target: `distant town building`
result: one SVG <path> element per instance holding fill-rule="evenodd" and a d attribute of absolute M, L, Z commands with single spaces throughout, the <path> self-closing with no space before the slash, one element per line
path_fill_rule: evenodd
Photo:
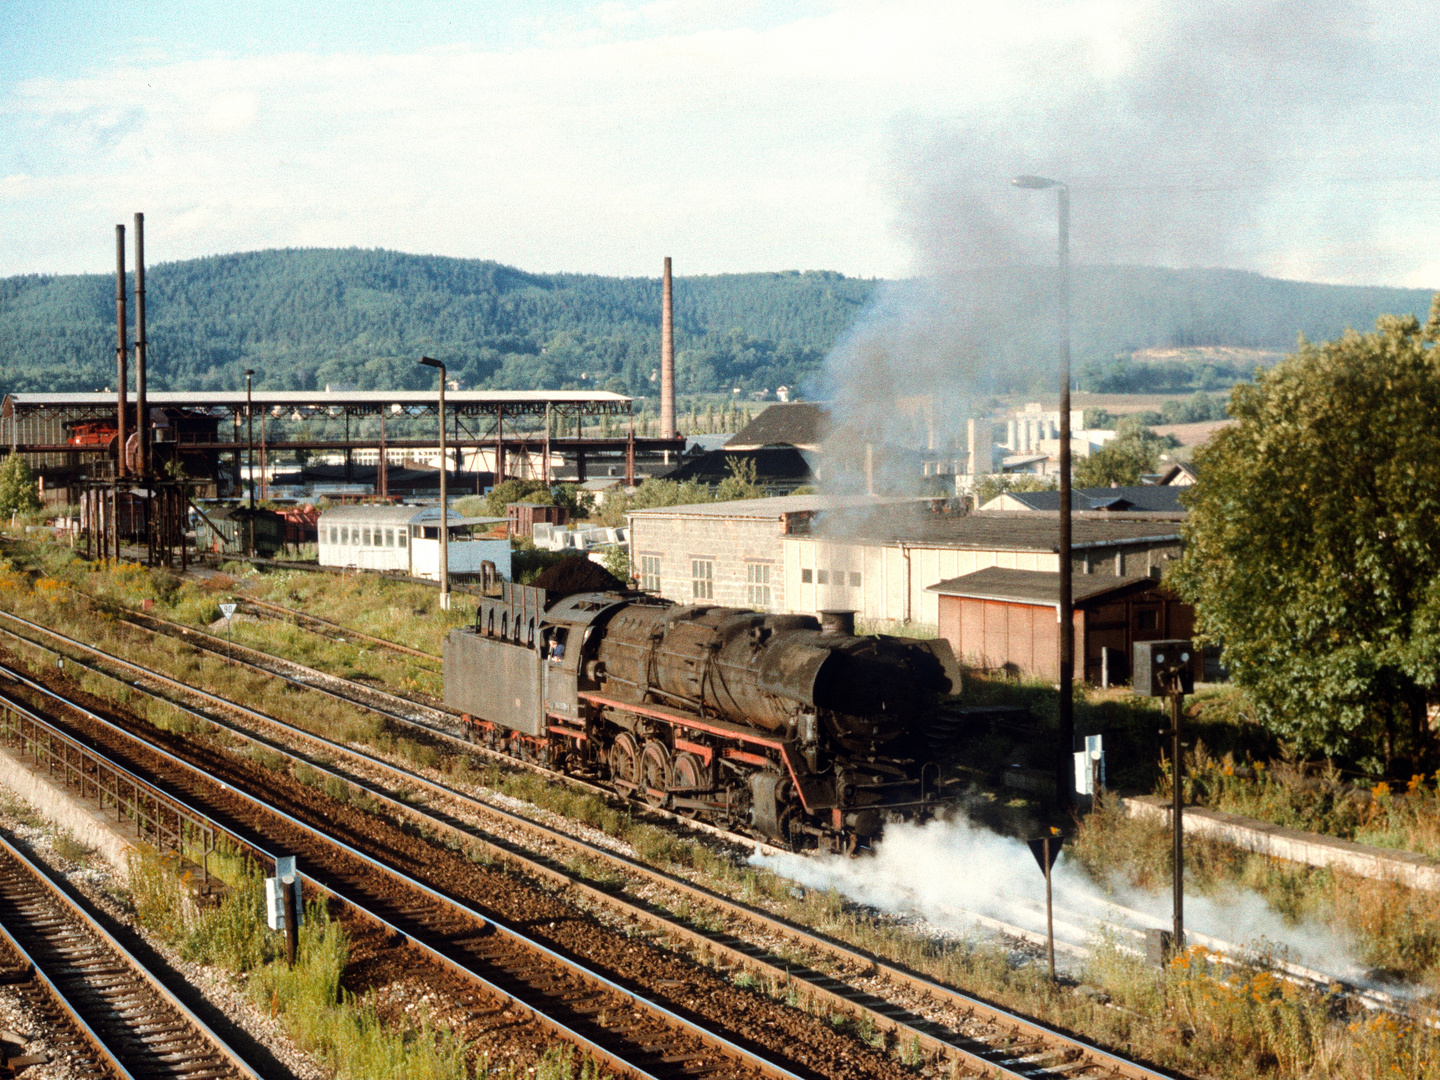
<path fill-rule="evenodd" d="M 1183 518 L 1186 512 L 1180 501 L 1181 488 L 1172 486 L 1141 485 L 1074 489 L 1071 494 L 1071 510 L 1078 512 L 1102 512 L 1116 514 L 1168 515 L 1178 519 Z M 1054 489 L 1034 492 L 1006 491 L 985 503 L 980 509 L 984 511 L 1034 512 L 1058 514 L 1060 503 L 1060 492 Z"/>

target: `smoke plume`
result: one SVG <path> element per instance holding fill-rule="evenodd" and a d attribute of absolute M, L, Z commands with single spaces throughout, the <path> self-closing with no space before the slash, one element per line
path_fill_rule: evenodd
<path fill-rule="evenodd" d="M 1245 265 L 1266 226 L 1269 201 L 1302 183 L 1303 162 L 1319 140 L 1335 137 L 1335 118 L 1344 115 L 1351 75 L 1366 64 L 1363 5 L 1353 0 L 1293 4 L 1285 0 L 1230 0 L 1218 3 L 1056 6 L 1054 35 L 987 102 L 939 129 L 898 128 L 889 182 L 896 195 L 898 226 L 913 250 L 914 278 L 885 290 L 861 324 L 831 353 L 816 394 L 832 404 L 836 458 L 855 463 L 865 443 L 917 450 L 917 400 L 929 399 L 934 445 L 963 448 L 963 422 L 988 395 L 1004 389 L 1054 397 L 1058 349 L 1056 192 L 1015 189 L 1008 180 L 1027 173 L 1063 180 L 1071 189 L 1076 362 L 1111 339 L 1104 326 L 1116 290 L 1134 287 L 1123 274 L 1096 274 L 1096 267 Z M 864 480 L 852 464 L 830 480 L 836 492 L 861 490 Z M 1175 328 L 1156 325 L 1150 336 L 1164 340 Z"/>

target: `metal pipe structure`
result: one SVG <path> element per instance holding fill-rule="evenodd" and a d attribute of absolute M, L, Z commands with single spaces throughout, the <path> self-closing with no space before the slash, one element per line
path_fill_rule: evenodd
<path fill-rule="evenodd" d="M 1024 189 L 1058 188 L 1059 338 L 1060 377 L 1059 468 L 1060 475 L 1059 522 L 1059 658 L 1059 725 L 1056 764 L 1056 798 L 1060 809 L 1069 808 L 1074 744 L 1073 696 L 1074 656 L 1072 549 L 1070 382 L 1071 354 L 1070 329 L 1070 269 L 1069 260 L 1070 192 L 1065 182 L 1042 177 L 1026 175 L 1014 178 L 1011 184 Z"/>
<path fill-rule="evenodd" d="M 147 373 L 146 365 L 147 353 L 145 298 L 144 244 L 143 233 L 144 215 L 138 211 L 134 216 L 135 269 L 134 276 L 135 320 L 135 365 L 137 420 L 137 448 L 136 463 L 140 476 L 148 479 L 151 473 L 150 428 L 146 393 Z"/>
<path fill-rule="evenodd" d="M 448 571 L 448 525 L 447 480 L 448 466 L 446 442 L 445 411 L 445 396 L 447 373 L 444 363 L 422 355 L 418 363 L 438 369 L 440 378 L 438 404 L 440 467 L 440 605 L 442 610 L 450 610 L 450 595 Z"/>
<path fill-rule="evenodd" d="M 663 267 L 662 302 L 662 340 L 660 382 L 660 437 L 673 438 L 676 434 L 676 411 L 674 377 L 673 300 L 672 269 L 671 257 L 665 256 Z"/>
<path fill-rule="evenodd" d="M 124 477 L 127 472 L 125 457 L 127 436 L 128 356 L 127 322 L 125 280 L 125 228 L 123 224 L 116 224 L 116 312 L 117 328 L 116 351 L 117 377 L 117 477 Z"/>

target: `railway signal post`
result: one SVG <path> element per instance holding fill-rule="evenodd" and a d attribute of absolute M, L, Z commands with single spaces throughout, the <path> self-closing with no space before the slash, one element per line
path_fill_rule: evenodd
<path fill-rule="evenodd" d="M 1183 769 L 1181 733 L 1184 695 L 1194 690 L 1194 646 L 1189 640 L 1163 640 L 1134 643 L 1134 689 L 1139 695 L 1169 698 L 1171 728 L 1160 733 L 1171 737 L 1172 777 L 1172 829 L 1173 927 L 1169 949 L 1172 955 L 1184 950 L 1183 907 Z"/>

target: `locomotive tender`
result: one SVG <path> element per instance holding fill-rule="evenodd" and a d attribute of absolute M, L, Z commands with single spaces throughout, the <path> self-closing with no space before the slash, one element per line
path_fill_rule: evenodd
<path fill-rule="evenodd" d="M 684 605 L 632 592 L 585 592 L 559 596 L 538 588 L 502 583 L 500 596 L 480 598 L 475 625 L 449 632 L 444 649 L 445 704 L 464 714 L 476 741 L 533 762 L 602 778 L 623 795 L 792 846 L 851 851 L 876 836 L 886 819 L 927 816 L 937 807 L 939 770 L 919 759 L 923 732 L 941 695 L 959 691 L 959 671 L 947 642 L 854 635 L 852 612 L 784 616 L 704 604 Z"/>

